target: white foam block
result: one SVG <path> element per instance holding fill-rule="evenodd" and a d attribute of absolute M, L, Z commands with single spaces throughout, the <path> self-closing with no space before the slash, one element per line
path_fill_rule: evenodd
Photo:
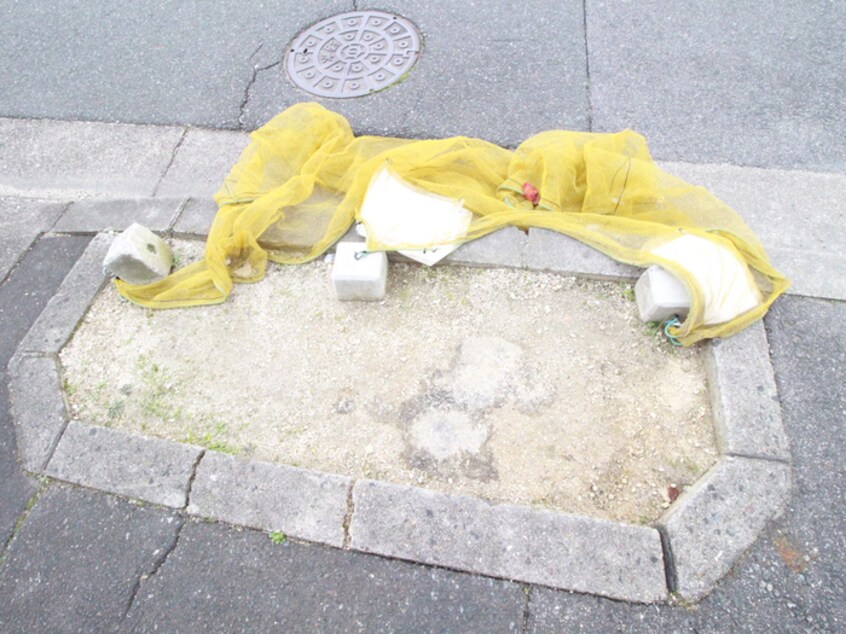
<path fill-rule="evenodd" d="M 339 242 L 336 246 L 335 255 L 331 277 L 337 297 L 340 301 L 379 301 L 383 299 L 386 291 L 387 271 L 387 255 L 383 252 L 366 252 L 364 243 L 348 242 Z"/>

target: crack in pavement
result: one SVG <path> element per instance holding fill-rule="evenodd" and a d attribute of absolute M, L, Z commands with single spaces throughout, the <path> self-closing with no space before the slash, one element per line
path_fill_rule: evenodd
<path fill-rule="evenodd" d="M 165 167 L 153 190 L 151 197 L 155 197 L 157 194 L 168 172 L 174 163 L 178 152 L 182 145 L 187 135 L 188 128 L 184 127 L 178 140 L 172 151 L 170 159 L 168 163 Z"/>
<path fill-rule="evenodd" d="M 142 586 L 146 581 L 155 576 L 164 565 L 170 556 L 175 550 L 178 545 L 182 530 L 186 523 L 185 519 L 177 516 L 175 520 L 179 522 L 172 542 L 164 547 L 159 555 L 154 561 L 152 567 L 149 572 L 142 572 L 136 580 L 122 615 L 121 622 L 126 619 L 133 605 Z"/>
<path fill-rule="evenodd" d="M 250 96 L 250 92 L 257 79 L 259 73 L 266 71 L 280 65 L 283 60 L 277 60 L 277 61 L 265 66 L 254 66 L 251 77 L 245 88 L 244 93 L 239 108 L 239 112 L 237 129 L 242 130 L 246 130 L 245 116 L 246 118 L 246 108 L 249 102 Z M 258 50 L 252 55 L 254 55 L 259 51 Z"/>

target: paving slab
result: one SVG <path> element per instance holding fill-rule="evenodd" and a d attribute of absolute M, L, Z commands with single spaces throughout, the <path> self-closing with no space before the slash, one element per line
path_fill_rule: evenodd
<path fill-rule="evenodd" d="M 772 3 L 735 3 L 715 9 L 710 3 L 674 3 L 657 0 L 635 3 L 622 3 L 605 0 L 588 3 L 586 21 L 594 131 L 616 131 L 628 127 L 646 135 L 654 156 L 661 159 L 836 171 L 846 170 L 846 111 L 840 105 L 846 101 L 846 76 L 841 67 L 846 53 L 846 6 L 841 3 L 795 4 L 788 6 Z"/>
<path fill-rule="evenodd" d="M 140 577 L 153 572 L 174 546 L 182 519 L 174 513 L 154 508 L 145 508 L 102 494 L 52 485 L 32 509 L 10 545 L 0 573 L 0 628 L 5 632 L 98 632 L 115 631 L 134 594 Z"/>
<path fill-rule="evenodd" d="M 529 228 L 526 254 L 526 266 L 530 269 L 551 271 L 571 275 L 580 275 L 597 279 L 632 280 L 638 278 L 644 269 L 623 264 L 586 245 L 579 241 L 558 232 L 545 229 Z"/>
<path fill-rule="evenodd" d="M 114 236 L 104 233 L 96 236 L 92 239 L 57 291 L 21 342 L 18 351 L 22 353 L 31 352 L 39 354 L 57 354 L 68 340 L 93 299 L 106 282 L 102 269 L 103 259 Z"/>
<path fill-rule="evenodd" d="M 12 197 L 0 197 L 0 282 L 4 281 L 11 269 L 39 234 L 44 232 L 50 228 L 62 212 L 66 205 L 60 203 Z"/>
<path fill-rule="evenodd" d="M 678 163 L 662 163 L 661 168 L 693 184 L 703 186 L 738 212 L 763 243 L 773 264 L 792 281 L 791 294 L 846 300 L 846 219 L 838 211 L 846 198 L 846 174 L 820 173 L 798 170 L 746 168 L 729 165 Z"/>
<path fill-rule="evenodd" d="M 153 123 L 160 124 L 176 123 L 228 128 L 237 127 L 241 105 L 255 68 L 278 62 L 289 41 L 304 27 L 315 20 L 352 8 L 351 0 L 272 0 L 248 7 L 238 4 L 220 3 L 213 6 L 168 0 L 148 6 L 112 0 L 83 5 L 58 6 L 48 1 L 34 0 L 9 11 L 0 27 L 0 56 L 5 61 L 0 71 L 0 82 L 6 88 L 0 98 L 0 113 L 9 116 Z"/>
<path fill-rule="evenodd" d="M 758 321 L 734 336 L 720 340 L 713 340 L 706 350 L 705 358 L 709 376 L 709 387 L 718 440 L 722 453 L 790 461 L 790 450 L 783 423 L 769 352 L 769 347 L 763 321 Z"/>
<path fill-rule="evenodd" d="M 67 190 L 105 195 L 130 196 L 147 196 L 151 194 L 171 159 L 173 150 L 182 134 L 182 128 L 42 120 L 0 119 L 0 137 L 4 141 L 0 148 L 0 187 L 13 192 L 19 192 Z"/>
<path fill-rule="evenodd" d="M 725 457 L 680 497 L 660 521 L 669 543 L 675 575 L 675 591 L 685 599 L 698 600 L 710 592 L 743 552 L 754 543 L 769 521 L 781 512 L 789 494 L 790 484 L 790 466 L 769 460 Z"/>
<path fill-rule="evenodd" d="M 373 481 L 359 480 L 353 490 L 354 511 L 350 525 L 351 546 L 359 550 L 478 573 L 640 602 L 663 600 L 667 594 L 663 557 L 658 533 L 653 529 L 505 504 L 493 505 L 480 499 Z"/>
<path fill-rule="evenodd" d="M 196 463 L 202 452 L 201 448 L 151 437 L 140 436 L 116 430 L 88 425 L 72 420 L 64 432 L 46 470 L 47 475 L 68 482 L 123 495 L 160 505 L 182 509 L 186 505 L 189 483 Z"/>
<path fill-rule="evenodd" d="M 5 379 L 0 384 L 0 501 L 0 545 L 5 544 L 11 536 L 18 519 L 24 510 L 29 499 L 35 494 L 37 487 L 35 481 L 21 472 L 17 460 L 16 444 Z"/>
<path fill-rule="evenodd" d="M 14 359 L 9 368 L 9 387 L 12 417 L 16 425 L 19 458 L 25 469 L 38 473 L 44 469 L 52 453 L 67 422 L 67 415 L 61 387 L 61 377 L 55 359 L 50 357 L 30 356 L 22 356 Z"/>
<path fill-rule="evenodd" d="M 228 455 L 210 451 L 205 454 L 198 467 L 191 491 L 188 511 L 193 514 L 269 531 L 279 531 L 297 538 L 341 547 L 344 541 L 344 522 L 348 512 L 348 494 L 352 482 L 351 478 L 251 460 L 247 461 Z"/>
<path fill-rule="evenodd" d="M 179 545 L 155 575 L 143 583 L 124 627 L 133 631 L 199 631 L 396 632 L 521 632 L 525 594 L 517 584 L 379 558 L 358 553 L 293 543 L 273 544 L 266 534 L 215 524 L 188 522 L 180 533 Z"/>
<path fill-rule="evenodd" d="M 123 231 L 135 221 L 153 231 L 162 232 L 169 230 L 185 201 L 179 198 L 139 198 L 137 199 L 84 200 L 71 203 L 53 227 L 51 231 L 65 233 L 96 233 L 104 231 Z"/>
<path fill-rule="evenodd" d="M 248 134 L 241 132 L 196 129 L 192 128 L 188 130 L 175 155 L 173 161 L 156 190 L 156 195 L 166 197 L 184 197 L 211 198 L 220 188 L 225 178 L 249 142 Z"/>
<path fill-rule="evenodd" d="M 259 72 L 248 94 L 243 119 L 248 129 L 256 128 L 287 107 L 302 101 L 318 101 L 348 117 L 356 133 L 419 138 L 439 138 L 459 135 L 482 138 L 503 146 L 515 146 L 533 134 L 550 129 L 589 129 L 582 2 L 575 0 L 553 3 L 543 0 L 530 0 L 520 4 L 519 19 L 504 2 L 494 6 L 463 2 L 431 3 L 416 2 L 402 3 L 357 2 L 358 9 L 394 10 L 417 26 L 423 37 L 423 50 L 416 66 L 402 82 L 368 97 L 352 99 L 320 99 L 292 86 L 282 65 Z"/>
<path fill-rule="evenodd" d="M 66 237 L 62 236 L 46 236 L 37 240 L 27 252 L 23 254 L 18 264 L 0 288 L 0 322 L 3 334 L 0 338 L 0 371 L 5 370 L 8 362 L 20 342 L 32 324 L 52 297 L 67 274 L 89 243 L 90 238 L 83 236 Z"/>

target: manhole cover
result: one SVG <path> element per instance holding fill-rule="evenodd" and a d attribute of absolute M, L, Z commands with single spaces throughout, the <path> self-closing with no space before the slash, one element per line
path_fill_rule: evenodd
<path fill-rule="evenodd" d="M 298 87 L 318 96 L 336 98 L 359 97 L 383 89 L 401 79 L 416 63 L 420 50 L 420 36 L 414 25 L 406 19 L 393 14 L 376 11 L 362 11 L 340 14 L 316 23 L 297 36 L 290 47 L 287 56 L 287 68 L 289 76 Z"/>

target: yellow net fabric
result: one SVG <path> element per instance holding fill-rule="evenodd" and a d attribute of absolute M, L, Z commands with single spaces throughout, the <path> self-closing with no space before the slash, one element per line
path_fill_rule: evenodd
<path fill-rule="evenodd" d="M 256 282 L 263 277 L 268 259 L 289 265 L 315 259 L 337 241 L 353 223 L 373 174 L 383 166 L 418 188 L 464 201 L 464 206 L 474 214 L 466 242 L 508 225 L 545 228 L 571 236 L 621 262 L 643 267 L 658 263 L 683 281 L 693 301 L 686 322 L 669 331 L 687 346 L 703 338 L 731 335 L 763 316 L 771 304 L 790 284 L 771 264 L 756 237 L 737 214 L 709 192 L 665 173 L 654 164 L 644 138 L 628 130 L 614 134 L 550 131 L 536 135 L 512 152 L 481 140 L 459 137 L 440 140 L 411 140 L 369 136 L 355 137 L 346 119 L 312 102 L 291 107 L 251 134 L 251 141 L 215 196 L 219 209 L 208 236 L 204 260 L 177 271 L 163 280 L 143 287 L 116 281 L 119 292 L 133 302 L 153 309 L 220 303 L 227 298 L 235 282 Z M 704 325 L 702 292 L 686 269 L 653 254 L 651 250 L 682 235 L 700 236 L 730 250 L 746 263 L 763 298 L 762 304 L 725 323 Z M 523 183 L 533 183 L 541 196 L 536 205 L 524 197 Z M 385 246 L 369 241 L 367 250 L 385 250 Z"/>

